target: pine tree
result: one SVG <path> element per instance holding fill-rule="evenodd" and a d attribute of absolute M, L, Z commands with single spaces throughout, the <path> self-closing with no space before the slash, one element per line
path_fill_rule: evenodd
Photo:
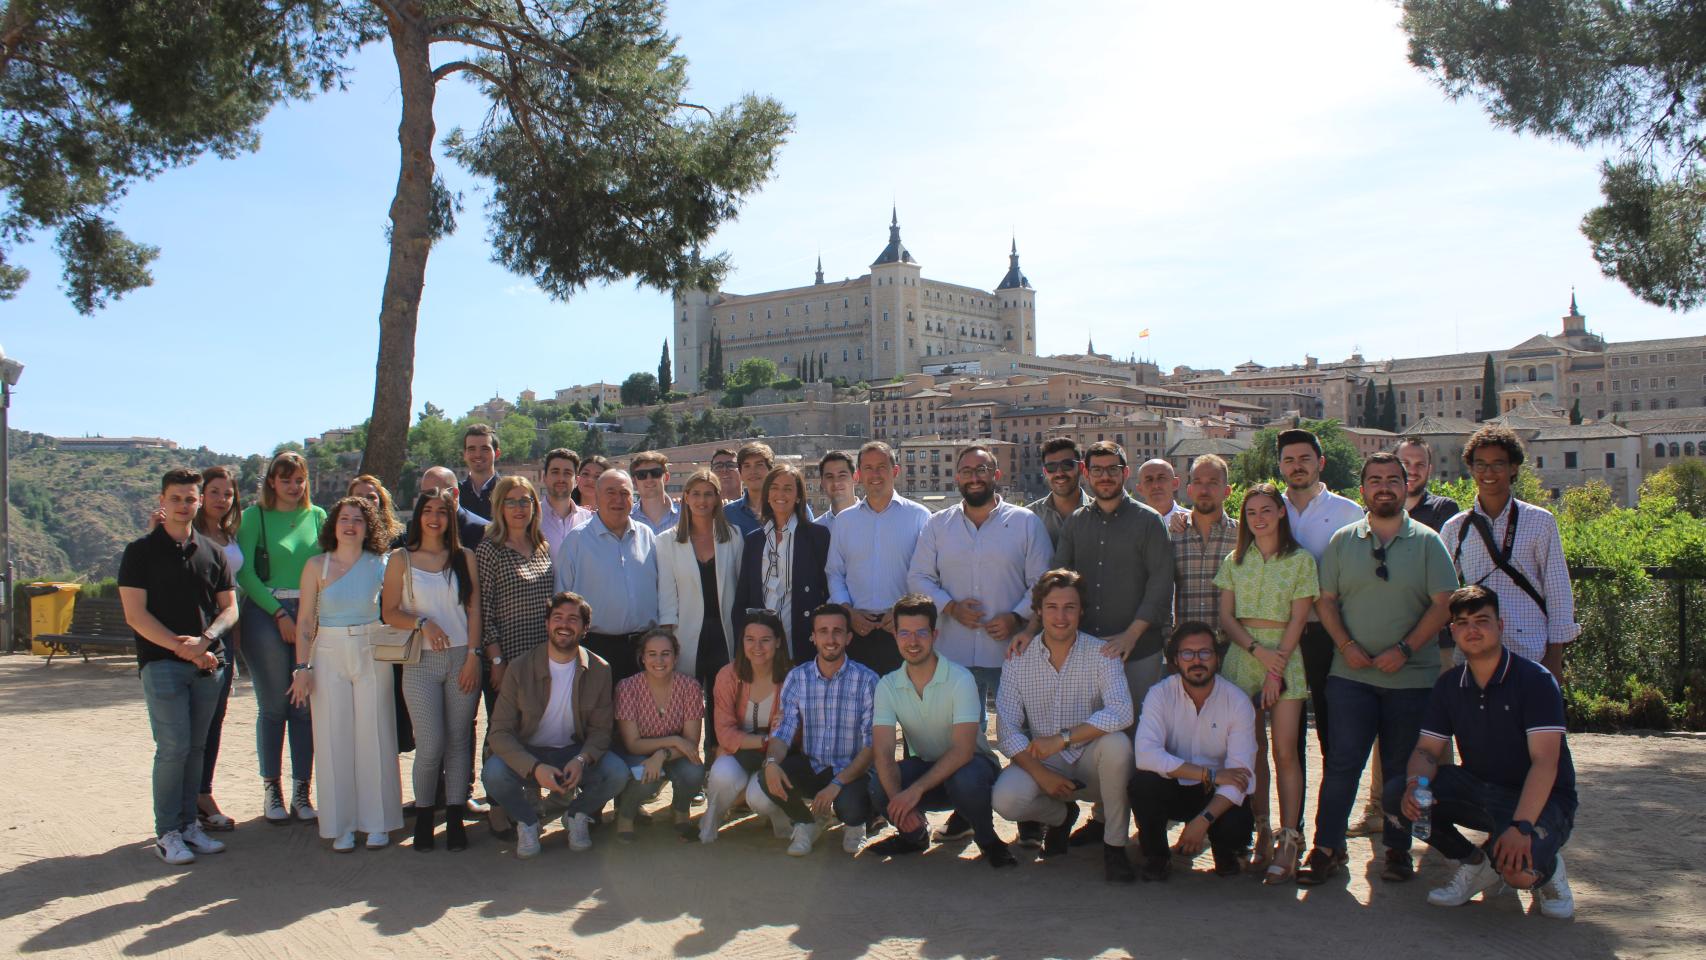
<path fill-rule="evenodd" d="M 1571 425 L 1579 425 L 1583 422 L 1583 418 L 1579 398 L 1576 398 L 1573 403 L 1569 415 Z"/>
<path fill-rule="evenodd" d="M 1381 419 L 1379 411 L 1379 399 L 1377 391 L 1371 377 L 1366 386 L 1362 416 L 1359 424 L 1365 428 L 1378 428 Z"/>
<path fill-rule="evenodd" d="M 1397 429 L 1398 417 L 1396 406 L 1396 397 L 1392 382 L 1389 379 L 1386 386 L 1379 427 L 1384 430 L 1395 433 Z"/>
<path fill-rule="evenodd" d="M 1485 358 L 1484 366 L 1480 415 L 1477 420 L 1492 420 L 1500 415 L 1496 373 L 1492 356 L 1488 354 Z"/>
<path fill-rule="evenodd" d="M 671 392 L 673 384 L 672 375 L 672 367 L 668 339 L 665 338 L 662 345 L 662 350 L 657 372 L 657 378 L 660 396 L 664 396 Z"/>

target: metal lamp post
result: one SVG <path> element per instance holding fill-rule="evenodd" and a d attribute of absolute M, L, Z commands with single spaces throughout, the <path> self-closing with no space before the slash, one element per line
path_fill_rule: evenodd
<path fill-rule="evenodd" d="M 0 347 L 0 649 L 9 654 L 14 651 L 13 611 L 12 606 L 14 580 L 9 538 L 9 432 L 8 419 L 11 391 L 18 381 L 24 367 L 22 363 L 5 355 L 4 350 Z"/>

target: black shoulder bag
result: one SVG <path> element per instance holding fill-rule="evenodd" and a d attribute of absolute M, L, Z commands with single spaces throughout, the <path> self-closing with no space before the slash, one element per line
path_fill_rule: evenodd
<path fill-rule="evenodd" d="M 253 561 L 254 573 L 264 585 L 270 578 L 270 557 L 267 547 L 267 540 L 264 516 L 265 508 L 257 506 L 257 514 L 260 524 L 260 532 L 257 540 L 255 557 Z"/>
<path fill-rule="evenodd" d="M 1503 540 L 1502 550 L 1495 546 L 1489 520 L 1472 509 L 1467 512 L 1466 523 L 1460 526 L 1453 559 L 1460 576 L 1460 582 L 1465 582 L 1462 573 L 1461 552 L 1470 526 L 1475 526 L 1496 569 L 1502 572 L 1537 605 L 1543 616 L 1548 615 L 1547 605 L 1545 599 L 1526 576 L 1510 562 L 1513 551 L 1517 522 L 1520 515 L 1520 507 L 1513 502 L 1511 519 Z M 1477 581 L 1477 585 L 1483 583 L 1492 572 Z"/>

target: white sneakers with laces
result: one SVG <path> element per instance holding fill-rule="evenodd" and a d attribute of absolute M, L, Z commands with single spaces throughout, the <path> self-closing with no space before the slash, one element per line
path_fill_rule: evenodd
<path fill-rule="evenodd" d="M 1454 907 L 1466 904 L 1477 895 L 1485 892 L 1490 896 L 1496 894 L 1504 884 L 1490 858 L 1484 855 L 1479 863 L 1462 862 L 1448 884 L 1430 891 L 1427 898 L 1429 903 L 1439 906 Z"/>
<path fill-rule="evenodd" d="M 864 843 L 867 833 L 867 828 L 863 826 L 844 825 L 842 833 L 842 845 L 844 852 L 855 855 L 859 853 Z"/>
<path fill-rule="evenodd" d="M 1555 919 L 1568 919 L 1573 917 L 1574 909 L 1573 893 L 1568 885 L 1564 860 L 1561 854 L 1557 859 L 1556 866 L 1552 876 L 1547 882 L 1536 887 L 1533 891 L 1534 898 L 1544 916 Z"/>
<path fill-rule="evenodd" d="M 161 860 L 170 865 L 185 865 L 195 862 L 196 855 L 186 846 L 181 832 L 174 830 L 156 838 L 154 845 L 154 851 Z"/>
<path fill-rule="evenodd" d="M 568 832 L 570 849 L 579 852 L 583 852 L 590 849 L 592 845 L 589 831 L 590 819 L 584 812 L 574 814 L 565 814 L 563 822 Z"/>
<path fill-rule="evenodd" d="M 214 839 L 207 835 L 199 823 L 192 822 L 189 826 L 183 829 L 180 833 L 183 843 L 197 855 L 208 855 L 215 854 L 225 851 L 226 845 L 222 842 Z"/>
<path fill-rule="evenodd" d="M 517 840 L 515 852 L 518 859 L 530 859 L 538 856 L 541 852 L 540 833 L 540 823 L 530 824 L 516 822 Z"/>
<path fill-rule="evenodd" d="M 794 824 L 791 829 L 791 841 L 787 849 L 788 855 L 798 857 L 809 855 L 820 830 L 819 826 L 814 822 Z"/>
<path fill-rule="evenodd" d="M 304 822 L 311 822 L 317 820 L 317 812 L 310 802 L 310 785 L 308 780 L 295 780 L 290 804 L 297 819 Z"/>

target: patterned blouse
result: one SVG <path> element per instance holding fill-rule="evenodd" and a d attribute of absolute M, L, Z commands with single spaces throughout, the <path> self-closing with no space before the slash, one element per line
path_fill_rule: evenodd
<path fill-rule="evenodd" d="M 615 719 L 635 722 L 640 738 L 654 738 L 680 735 L 689 720 L 702 718 L 704 713 L 704 696 L 699 682 L 680 673 L 673 674 L 671 692 L 667 707 L 660 711 L 649 689 L 645 673 L 628 677 L 616 684 L 614 695 Z"/>
<path fill-rule="evenodd" d="M 1320 593 L 1315 559 L 1302 547 L 1294 548 L 1290 554 L 1267 560 L 1253 542 L 1245 553 L 1243 563 L 1236 563 L 1231 553 L 1224 558 L 1214 579 L 1215 587 L 1235 592 L 1235 612 L 1238 620 L 1266 620 L 1285 623 L 1290 622 L 1292 602 L 1297 599 L 1314 598 Z"/>
<path fill-rule="evenodd" d="M 548 548 L 542 544 L 531 558 L 525 557 L 503 543 L 487 539 L 475 550 L 480 588 L 483 643 L 497 643 L 505 660 L 509 661 L 547 641 L 547 609 L 555 587 L 554 569 Z"/>

